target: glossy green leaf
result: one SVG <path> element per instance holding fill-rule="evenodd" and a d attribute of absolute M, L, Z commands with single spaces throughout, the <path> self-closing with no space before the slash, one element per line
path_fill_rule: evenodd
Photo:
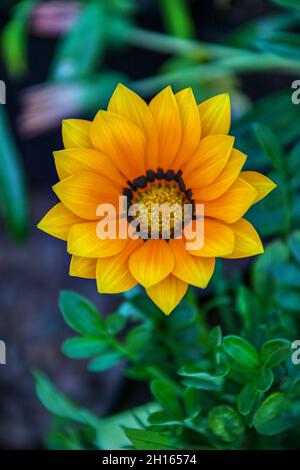
<path fill-rule="evenodd" d="M 97 357 L 96 357 L 89 362 L 88 366 L 88 370 L 92 372 L 102 372 L 112 368 L 118 364 L 124 359 L 124 355 L 121 352 L 117 351 L 112 351 L 114 352 L 109 352 L 101 354 L 101 356 Z"/>
<path fill-rule="evenodd" d="M 260 360 L 257 352 L 253 346 L 241 337 L 235 336 L 226 336 L 223 340 L 223 349 L 226 354 L 229 366 L 233 365 L 238 367 L 241 373 L 245 372 L 250 371 L 254 372 L 258 370 L 260 366 Z"/>
<path fill-rule="evenodd" d="M 260 123 L 256 123 L 254 127 L 255 133 L 258 140 L 265 154 L 269 159 L 272 163 L 276 169 L 283 173 L 284 171 L 284 159 L 283 150 L 279 140 L 275 133 L 267 125 Z"/>
<path fill-rule="evenodd" d="M 33 374 L 36 382 L 36 390 L 39 398 L 45 407 L 52 413 L 60 417 L 69 419 L 81 423 L 90 425 L 96 428 L 100 426 L 100 420 L 87 409 L 79 407 L 74 403 L 55 387 L 45 375 L 37 372 Z"/>
<path fill-rule="evenodd" d="M 59 306 L 65 320 L 68 325 L 77 332 L 88 336 L 99 337 L 103 333 L 104 323 L 99 312 L 94 305 L 85 298 L 75 292 L 69 291 L 61 291 L 59 299 Z"/>
<path fill-rule="evenodd" d="M 103 352 L 107 349 L 107 345 L 105 341 L 99 340 L 98 338 L 82 337 L 75 337 L 66 340 L 63 344 L 62 348 L 62 352 L 67 356 L 74 359 L 83 359 Z"/>
<path fill-rule="evenodd" d="M 116 314 L 111 314 L 106 318 L 105 322 L 108 334 L 116 334 L 120 332 L 124 327 L 126 323 L 126 318 L 122 315 L 118 313 L 114 313 Z"/>
<path fill-rule="evenodd" d="M 261 434 L 269 436 L 275 435 L 282 432 L 299 425 L 300 421 L 300 402 L 295 402 L 293 403 L 287 395 L 281 392 L 276 392 L 268 397 L 260 406 L 255 413 L 254 418 L 254 425 L 257 431 Z"/>
<path fill-rule="evenodd" d="M 156 380 L 151 383 L 151 389 L 152 393 L 165 411 L 170 415 L 174 417 L 181 418 L 182 416 L 182 412 L 181 408 L 176 392 L 173 387 L 166 382 L 160 380 Z"/>
<path fill-rule="evenodd" d="M 229 406 L 223 405 L 215 408 L 210 411 L 208 415 L 208 419 L 209 427 L 215 436 L 226 442 L 232 442 L 237 440 L 243 435 L 244 431 L 244 426 L 241 418 L 238 414 L 235 409 Z"/>
<path fill-rule="evenodd" d="M 256 378 L 255 376 L 254 384 L 255 388 L 260 391 L 265 392 L 270 389 L 273 383 L 274 378 L 272 370 L 270 368 L 264 367 L 258 372 Z"/>
<path fill-rule="evenodd" d="M 238 411 L 243 415 L 248 415 L 251 411 L 253 407 L 258 394 L 258 392 L 252 383 L 245 385 L 238 396 L 237 407 L 238 407 Z"/>
<path fill-rule="evenodd" d="M 173 445 L 173 439 L 159 432 L 142 429 L 131 429 L 125 428 L 125 434 L 130 440 L 134 446 L 135 450 L 176 450 L 178 448 Z"/>
<path fill-rule="evenodd" d="M 283 362 L 290 356 L 291 352 L 291 342 L 284 339 L 272 339 L 274 340 L 267 341 L 262 347 L 260 352 L 260 356 L 262 361 L 265 366 L 270 368 L 274 367 Z"/>

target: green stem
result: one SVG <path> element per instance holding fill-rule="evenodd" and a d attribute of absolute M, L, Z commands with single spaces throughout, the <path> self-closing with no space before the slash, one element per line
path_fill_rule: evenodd
<path fill-rule="evenodd" d="M 182 390 L 180 386 L 170 377 L 162 370 L 157 367 L 158 366 L 153 365 L 148 367 L 147 368 L 147 372 L 155 379 L 161 380 L 167 382 L 178 394 L 182 394 Z"/>
<path fill-rule="evenodd" d="M 281 72 L 300 72 L 300 65 L 299 61 L 291 60 L 268 54 L 256 54 L 249 53 L 221 60 L 215 63 L 206 64 L 202 64 L 186 68 L 186 69 L 148 78 L 131 83 L 136 91 L 146 95 L 150 95 L 164 87 L 171 84 L 175 86 L 186 86 L 186 83 L 197 83 L 205 81 L 211 81 L 215 79 L 221 79 L 226 74 L 234 73 L 239 74 L 249 72 L 257 72 L 277 70 Z"/>
<path fill-rule="evenodd" d="M 188 5 L 186 0 L 159 0 L 159 3 L 166 31 L 174 36 L 188 38 L 195 36 L 195 30 L 191 13 Z"/>
<path fill-rule="evenodd" d="M 234 55 L 234 54 L 243 52 L 242 49 L 232 47 L 209 43 L 202 41 L 195 40 L 176 37 L 153 31 L 144 30 L 144 29 L 132 26 L 127 27 L 122 29 L 122 38 L 127 44 L 138 47 L 161 53 L 178 55 L 195 60 L 211 59 L 222 58 Z"/>

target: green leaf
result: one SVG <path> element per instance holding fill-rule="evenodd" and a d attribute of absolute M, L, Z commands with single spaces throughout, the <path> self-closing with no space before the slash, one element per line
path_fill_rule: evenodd
<path fill-rule="evenodd" d="M 300 287 L 300 267 L 294 263 L 290 262 L 282 262 L 284 263 L 277 264 L 274 268 L 274 277 L 277 281 L 283 285 L 286 285 L 292 287 Z"/>
<path fill-rule="evenodd" d="M 268 397 L 260 406 L 255 413 L 254 418 L 254 426 L 259 433 L 264 435 L 271 436 L 287 430 L 299 425 L 300 421 L 300 401 L 292 403 L 289 397 L 285 394 L 281 392 L 276 392 Z"/>
<path fill-rule="evenodd" d="M 260 391 L 265 392 L 270 389 L 273 383 L 274 377 L 272 370 L 269 368 L 262 368 L 257 374 L 257 375 L 254 381 L 254 385 L 256 389 Z"/>
<path fill-rule="evenodd" d="M 151 383 L 151 389 L 152 393 L 165 411 L 170 415 L 177 418 L 182 419 L 182 412 L 180 404 L 175 391 L 173 387 L 166 382 L 160 380 L 156 380 Z"/>
<path fill-rule="evenodd" d="M 120 352 L 119 351 L 115 351 L 113 352 L 109 352 L 105 353 L 98 357 L 96 357 L 89 362 L 88 366 L 88 370 L 92 372 L 102 372 L 112 368 L 118 364 L 124 359 L 124 355 Z"/>
<path fill-rule="evenodd" d="M 75 421 L 81 423 L 90 425 L 93 427 L 98 428 L 100 424 L 100 419 L 98 418 L 85 408 L 79 407 L 68 398 L 51 383 L 47 377 L 43 374 L 36 372 L 35 371 L 34 376 L 36 383 L 36 390 L 40 400 L 49 411 L 57 416 Z"/>
<path fill-rule="evenodd" d="M 150 327 L 151 326 L 144 325 L 138 326 L 132 329 L 128 334 L 126 338 L 126 348 L 130 354 L 135 355 L 139 355 L 144 353 L 151 339 L 152 335 Z"/>
<path fill-rule="evenodd" d="M 4 107 L 3 105 L 0 105 L 0 202 L 2 206 L 5 222 L 9 231 L 15 240 L 20 241 L 26 238 L 28 230 L 28 222 L 29 218 L 27 188 L 26 189 L 25 177 L 22 162 L 11 132 Z"/>
<path fill-rule="evenodd" d="M 291 352 L 291 343 L 284 339 L 272 339 L 274 340 L 267 341 L 262 347 L 260 352 L 260 356 L 263 363 L 265 367 L 272 368 L 283 362 L 290 356 Z"/>
<path fill-rule="evenodd" d="M 295 33 L 283 32 L 273 32 L 266 37 L 266 38 L 255 41 L 255 45 L 262 49 L 262 50 L 283 56 L 287 58 L 296 59 L 300 59 L 300 39 L 299 35 Z"/>
<path fill-rule="evenodd" d="M 265 154 L 269 159 L 276 169 L 283 173 L 284 173 L 284 159 L 283 150 L 279 140 L 276 135 L 267 125 L 260 123 L 256 123 L 254 126 L 255 133 L 258 140 Z"/>
<path fill-rule="evenodd" d="M 99 1 L 93 0 L 83 8 L 79 17 L 73 27 L 68 30 L 63 38 L 59 41 L 57 50 L 49 77 L 53 80 L 60 80 L 84 78 L 91 74 L 96 65 L 101 64 L 104 52 L 107 46 L 108 22 L 103 6 Z"/>
<path fill-rule="evenodd" d="M 189 387 L 185 389 L 183 396 L 184 407 L 186 412 L 187 417 L 192 420 L 199 414 L 201 410 L 200 393 L 196 388 L 192 387 Z"/>
<path fill-rule="evenodd" d="M 88 336 L 99 337 L 103 333 L 104 325 L 103 320 L 100 316 L 100 314 L 94 305 L 82 296 L 72 291 L 61 291 L 59 299 L 59 307 L 67 324 L 77 332 Z"/>
<path fill-rule="evenodd" d="M 180 425 L 182 421 L 175 418 L 174 419 L 174 415 L 164 411 L 158 411 L 153 413 L 149 416 L 148 421 L 150 425 L 161 425 L 165 426 Z"/>
<path fill-rule="evenodd" d="M 124 327 L 126 323 L 126 318 L 122 315 L 119 313 L 114 313 L 116 314 L 111 314 L 106 318 L 105 322 L 108 334 L 116 334 L 120 332 Z"/>
<path fill-rule="evenodd" d="M 14 78 L 23 76 L 27 68 L 27 54 L 26 50 L 28 30 L 28 22 L 32 9 L 37 2 L 37 0 L 24 0 L 19 2 L 14 8 L 12 17 L 5 27 L 2 34 L 2 54 L 9 74 Z"/>
<path fill-rule="evenodd" d="M 267 299 L 265 295 L 266 291 L 270 292 L 270 297 L 272 300 L 272 289 L 275 289 L 273 275 L 275 266 L 279 265 L 289 259 L 289 251 L 287 247 L 283 242 L 279 241 L 274 241 L 266 247 L 264 255 L 258 258 L 253 265 L 252 273 L 255 290 L 264 300 Z"/>
<path fill-rule="evenodd" d="M 214 351 L 215 350 L 221 345 L 222 341 L 222 331 L 220 326 L 215 326 L 210 332 L 208 338 L 208 344 L 210 349 Z"/>
<path fill-rule="evenodd" d="M 146 430 L 147 429 L 131 429 L 125 428 L 124 430 L 126 435 L 130 440 L 134 446 L 136 450 L 175 450 L 178 448 L 173 445 L 173 439 L 159 432 Z"/>
<path fill-rule="evenodd" d="M 274 297 L 278 305 L 284 309 L 297 312 L 299 311 L 300 299 L 300 294 L 298 291 L 286 290 L 281 289 L 281 290 L 276 291 Z"/>
<path fill-rule="evenodd" d="M 289 247 L 295 259 L 300 263 L 300 230 L 296 230 L 298 231 L 294 231 L 290 236 L 288 241 Z"/>
<path fill-rule="evenodd" d="M 260 315 L 262 310 L 260 301 L 250 289 L 242 285 L 239 285 L 237 293 L 237 311 L 242 317 L 245 329 L 249 331 L 255 329 L 260 320 Z"/>
<path fill-rule="evenodd" d="M 99 354 L 106 350 L 107 344 L 103 341 L 97 338 L 75 337 L 66 340 L 63 344 L 62 348 L 62 352 L 67 356 L 74 359 L 82 359 L 87 358 L 91 356 Z"/>
<path fill-rule="evenodd" d="M 296 9 L 300 9 L 300 0 L 273 0 L 273 2 L 283 7 Z"/>
<path fill-rule="evenodd" d="M 240 417 L 234 408 L 225 405 L 221 405 L 211 410 L 208 415 L 208 420 L 209 426 L 214 435 L 226 442 L 232 442 L 237 440 L 243 435 L 244 431 L 244 426 L 242 421 Z"/>
<path fill-rule="evenodd" d="M 226 336 L 223 340 L 223 349 L 226 354 L 228 360 L 229 366 L 237 367 L 238 371 L 242 373 L 249 371 L 255 372 L 259 369 L 260 365 L 260 360 L 258 354 L 253 346 L 241 337 L 235 336 Z"/>
<path fill-rule="evenodd" d="M 190 365 L 192 366 L 185 366 L 180 369 L 178 373 L 184 377 L 184 384 L 192 386 L 198 389 L 207 390 L 220 390 L 224 381 L 224 374 L 222 371 L 219 375 L 206 372 L 197 366 Z"/>
<path fill-rule="evenodd" d="M 258 394 L 258 392 L 253 385 L 254 384 L 246 384 L 238 396 L 237 407 L 238 407 L 238 411 L 243 415 L 248 415 L 251 411 L 253 407 Z"/>

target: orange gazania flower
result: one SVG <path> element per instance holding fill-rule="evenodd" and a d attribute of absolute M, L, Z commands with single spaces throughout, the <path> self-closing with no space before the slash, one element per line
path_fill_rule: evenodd
<path fill-rule="evenodd" d="M 37 226 L 48 233 L 67 242 L 67 250 L 72 256 L 69 275 L 96 279 L 99 293 L 121 293 L 140 283 L 155 304 L 167 315 L 172 311 L 184 295 L 189 284 L 201 288 L 206 287 L 214 271 L 215 258 L 243 258 L 263 253 L 263 247 L 259 236 L 254 228 L 243 216 L 250 207 L 268 194 L 276 185 L 262 174 L 252 171 L 241 171 L 247 157 L 234 147 L 234 137 L 228 135 L 230 127 L 230 100 L 227 94 L 219 95 L 197 105 L 190 87 L 174 95 L 169 86 L 154 97 L 148 106 L 137 94 L 120 84 L 112 95 L 107 111 L 99 111 L 93 121 L 71 119 L 63 121 L 63 140 L 65 149 L 53 153 L 60 181 L 52 188 L 61 202 L 54 206 Z M 99 239 L 95 233 L 99 217 L 95 214 L 100 203 L 112 203 L 117 209 L 120 195 L 126 195 L 130 201 L 157 202 L 170 204 L 175 200 L 180 203 L 191 202 L 204 204 L 204 246 L 199 250 L 186 251 L 184 238 L 156 239 Z"/>

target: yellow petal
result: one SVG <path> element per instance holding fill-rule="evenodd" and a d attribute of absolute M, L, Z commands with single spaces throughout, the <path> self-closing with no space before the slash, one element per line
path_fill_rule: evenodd
<path fill-rule="evenodd" d="M 146 139 L 141 129 L 128 119 L 110 112 L 99 111 L 96 116 L 93 122 L 91 132 L 91 138 L 95 147 L 110 157 L 118 169 L 130 180 L 139 176 L 145 174 L 145 155 Z"/>
<path fill-rule="evenodd" d="M 128 241 L 129 240 L 117 239 L 100 239 L 97 235 L 97 222 L 88 222 L 86 223 L 76 224 L 72 226 L 69 232 L 67 249 L 70 254 L 84 257 L 93 258 L 113 256 L 121 252 L 125 247 Z"/>
<path fill-rule="evenodd" d="M 198 110 L 196 102 L 191 88 L 188 88 L 181 91 L 175 95 L 179 111 L 182 129 L 182 138 L 179 150 L 174 163 L 172 166 L 175 170 L 179 170 L 186 161 L 191 158 L 198 146 L 201 136 L 201 124 Z"/>
<path fill-rule="evenodd" d="M 76 256 L 73 255 L 71 259 L 70 267 L 69 271 L 69 275 L 72 276 L 83 278 L 91 279 L 95 279 L 96 277 L 96 266 L 97 260 L 93 258 L 88 258 Z"/>
<path fill-rule="evenodd" d="M 53 236 L 66 241 L 68 238 L 68 233 L 71 226 L 78 223 L 82 222 L 83 220 L 67 209 L 62 203 L 58 203 L 49 211 L 39 223 L 37 227 L 47 233 Z"/>
<path fill-rule="evenodd" d="M 260 254 L 264 252 L 263 246 L 259 236 L 255 229 L 250 222 L 244 219 L 241 219 L 230 226 L 235 231 L 235 245 L 233 253 L 232 253 L 224 258 L 243 258 Z"/>
<path fill-rule="evenodd" d="M 189 250 L 190 255 L 205 257 L 220 257 L 229 254 L 233 252 L 235 239 L 234 232 L 231 227 L 224 224 L 216 220 L 205 217 L 204 220 L 204 244 L 202 248 L 193 250 Z M 188 240 L 189 244 L 194 240 Z"/>
<path fill-rule="evenodd" d="M 221 94 L 211 98 L 205 101 L 198 106 L 202 128 L 202 138 L 208 135 L 216 135 L 221 134 L 225 135 L 229 132 L 231 121 L 231 117 L 230 100 L 229 95 L 225 93 L 226 94 Z"/>
<path fill-rule="evenodd" d="M 146 152 L 146 158 L 147 168 L 155 170 L 158 166 L 158 138 L 156 125 L 152 114 L 146 102 L 137 94 L 122 84 L 119 84 L 116 89 L 111 98 L 108 107 L 108 111 L 122 116 L 128 119 L 138 126 L 144 133 L 147 139 Z"/>
<path fill-rule="evenodd" d="M 78 119 L 67 119 L 62 121 L 62 136 L 65 149 L 66 148 L 92 148 L 92 145 L 90 137 L 90 133 L 92 122 L 90 121 Z"/>
<path fill-rule="evenodd" d="M 105 177 L 99 174 L 88 172 L 79 172 L 61 181 L 52 187 L 58 197 L 65 205 L 69 209 L 77 215 L 85 219 L 95 220 L 97 217 L 97 208 L 100 204 L 112 203 L 116 208 L 118 204 L 118 198 L 120 194 L 119 190 Z"/>
<path fill-rule="evenodd" d="M 240 174 L 241 178 L 255 188 L 257 192 L 257 196 L 255 200 L 254 199 L 254 203 L 256 203 L 262 199 L 270 193 L 277 185 L 271 180 L 265 176 L 258 172 L 252 171 L 245 171 Z"/>
<path fill-rule="evenodd" d="M 180 280 L 171 274 L 165 278 L 165 279 L 153 286 L 147 289 L 147 294 L 156 305 L 167 315 L 171 313 L 178 304 L 185 294 L 187 290 L 188 284 Z"/>
<path fill-rule="evenodd" d="M 168 243 L 164 240 L 158 239 L 156 240 L 150 239 L 143 243 L 142 247 L 135 251 L 131 256 L 129 262 L 129 266 L 131 273 L 138 282 L 146 288 L 148 288 L 159 282 L 170 274 L 174 265 L 174 257 Z"/>
<path fill-rule="evenodd" d="M 154 117 L 158 131 L 159 147 L 159 166 L 165 170 L 171 167 L 178 151 L 181 140 L 181 125 L 178 107 L 175 97 L 170 87 L 167 87 L 154 97 L 150 103 L 149 107 Z"/>
<path fill-rule="evenodd" d="M 180 239 L 172 239 L 169 244 L 175 259 L 175 263 L 172 274 L 183 281 L 194 286 L 202 288 L 206 287 L 213 273 L 215 264 L 215 258 L 205 258 L 193 256 L 186 251 L 184 241 Z"/>
<path fill-rule="evenodd" d="M 53 152 L 55 160 L 56 168 L 60 179 L 64 179 L 78 172 L 87 171 L 95 171 L 106 177 L 118 187 L 123 188 L 126 184 L 126 180 L 117 169 L 109 157 L 98 150 L 81 148 L 79 149 L 70 149 Z"/>
<path fill-rule="evenodd" d="M 224 192 L 228 190 L 229 188 L 238 177 L 247 157 L 246 155 L 236 149 L 233 149 L 229 159 L 223 170 L 220 174 L 210 185 L 199 188 L 193 190 L 193 197 L 196 199 L 200 199 L 206 201 L 212 200 L 217 198 L 221 196 Z"/>
<path fill-rule="evenodd" d="M 216 199 L 211 201 L 204 201 L 204 213 L 206 217 L 211 217 L 219 219 L 231 224 L 235 222 L 243 216 L 253 203 L 257 194 L 256 190 L 245 181 L 240 178 L 238 178 L 233 184 L 223 195 Z"/>
<path fill-rule="evenodd" d="M 134 250 L 138 249 L 144 242 L 140 239 L 136 240 L 130 240 L 123 251 L 114 256 L 105 258 L 99 258 L 97 262 L 97 281 L 98 291 L 101 293 L 117 293 L 124 292 L 134 287 L 137 283 L 136 279 L 132 275 L 129 269 L 129 259 Z"/>
<path fill-rule="evenodd" d="M 234 138 L 230 136 L 209 136 L 201 141 L 196 152 L 191 160 L 187 165 L 183 172 L 183 177 L 187 186 L 192 188 L 192 190 L 211 184 L 221 173 L 230 157 L 234 142 Z"/>

